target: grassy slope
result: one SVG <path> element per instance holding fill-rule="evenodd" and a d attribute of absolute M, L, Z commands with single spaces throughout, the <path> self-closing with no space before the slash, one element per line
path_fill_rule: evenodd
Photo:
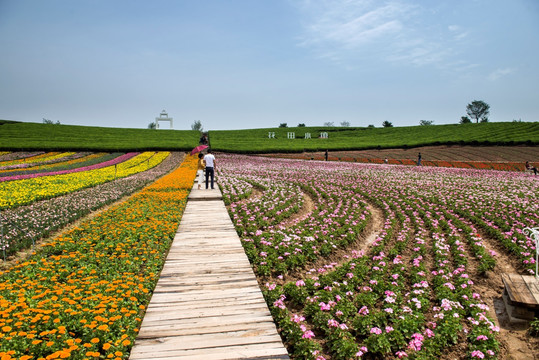
<path fill-rule="evenodd" d="M 513 145 L 520 144 L 535 145 L 539 144 L 539 122 L 530 122 L 514 123 L 460 124 L 385 128 L 346 128 L 334 127 L 330 128 L 318 127 L 253 129 L 245 130 L 210 131 L 210 139 L 212 148 L 217 151 L 248 153 L 293 152 L 335 150 L 355 150 L 385 148 L 406 148 L 430 145 L 455 144 L 468 145 Z M 13 122 L 0 120 L 0 150 L 74 150 L 113 151 L 148 150 L 189 150 L 198 145 L 199 133 L 194 131 L 135 129 L 112 128 Z M 318 139 L 319 134 L 324 131 L 328 133 L 328 139 Z M 287 139 L 287 132 L 294 132 L 297 139 Z M 267 134 L 275 131 L 276 139 L 269 139 Z M 310 133 L 312 138 L 305 139 L 305 133 Z"/>
<path fill-rule="evenodd" d="M 35 123 L 12 122 L 0 121 L 0 150 L 88 150 L 113 151 L 166 150 L 189 150 L 198 145 L 199 132 L 195 131 L 161 130 L 113 128 L 64 125 L 51 125 Z"/>
<path fill-rule="evenodd" d="M 248 130 L 209 131 L 212 149 L 219 151 L 249 153 L 292 152 L 334 150 L 356 150 L 378 148 L 400 148 L 447 144 L 490 145 L 513 145 L 520 144 L 535 145 L 539 144 L 539 122 L 528 123 L 524 122 L 518 123 L 493 123 L 420 126 L 384 128 L 331 128 L 317 127 L 256 129 Z M 318 139 L 319 134 L 322 130 L 328 132 L 328 139 Z M 295 132 L 295 139 L 287 139 L 287 132 Z M 275 132 L 275 139 L 267 138 L 270 131 Z M 304 139 L 305 133 L 311 133 L 311 139 Z"/>

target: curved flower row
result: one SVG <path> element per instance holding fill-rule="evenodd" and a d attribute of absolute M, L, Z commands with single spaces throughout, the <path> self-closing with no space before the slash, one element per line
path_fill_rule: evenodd
<path fill-rule="evenodd" d="M 4 250 L 7 257 L 22 249 L 29 248 L 33 243 L 66 225 L 86 215 L 91 212 L 134 192 L 150 182 L 168 173 L 180 163 L 183 157 L 183 153 L 174 152 L 160 164 L 152 169 L 89 188 L 84 189 L 50 199 L 38 201 L 30 205 L 22 206 L 1 211 L 0 218 L 3 224 L 3 237 L 0 241 L 0 250 Z"/>
<path fill-rule="evenodd" d="M 60 161 L 47 162 L 43 162 L 35 164 L 21 164 L 0 169 L 0 176 L 11 176 L 29 173 L 35 173 L 41 171 L 52 171 L 64 169 L 75 166 L 81 163 L 85 164 L 86 162 L 101 158 L 107 155 L 107 153 L 100 153 L 78 152 L 60 159 Z M 117 153 L 115 156 L 121 155 Z"/>
<path fill-rule="evenodd" d="M 46 153 L 44 151 L 36 152 L 27 152 L 19 151 L 17 152 L 9 152 L 3 155 L 0 155 L 0 165 L 3 166 L 7 163 L 13 160 L 16 160 L 33 156 Z"/>
<path fill-rule="evenodd" d="M 16 181 L 4 182 L 0 183 L 0 209 L 10 208 L 30 203 L 34 201 L 53 197 L 114 180 L 114 179 L 128 176 L 151 168 L 162 162 L 169 154 L 168 152 L 146 152 L 139 155 L 132 157 L 128 160 L 113 166 L 109 166 L 104 168 L 68 174 L 41 177 Z M 126 154 L 127 157 L 133 154 Z"/>
<path fill-rule="evenodd" d="M 45 176 L 49 176 L 60 175 L 93 170 L 115 165 L 126 161 L 139 154 L 131 151 L 131 153 L 127 153 L 107 161 L 100 162 L 96 164 L 86 166 L 63 170 L 51 171 L 36 173 L 30 173 L 13 176 L 8 176 L 0 177 L 0 182 L 5 181 L 12 181 L 17 180 L 30 179 Z"/>
<path fill-rule="evenodd" d="M 0 167 L 6 167 L 15 165 L 32 164 L 44 162 L 57 160 L 65 157 L 74 154 L 74 152 L 49 152 L 45 153 L 41 152 L 30 154 L 21 158 L 18 158 L 14 160 L 2 161 L 0 163 Z"/>
<path fill-rule="evenodd" d="M 43 359 L 66 358 L 74 359 L 99 358 L 126 358 L 135 339 L 144 312 L 156 283 L 169 247 L 177 227 L 196 173 L 196 158 L 188 156 L 179 168 L 159 182 L 175 185 L 163 187 L 159 185 L 147 187 L 121 204 L 112 208 L 55 239 L 27 260 L 0 274 L 0 359 Z"/>
<path fill-rule="evenodd" d="M 223 157 L 219 170 L 225 184 L 234 176 L 248 182 L 265 178 L 267 188 L 280 188 L 283 182 L 295 183 L 304 191 L 309 191 L 317 203 L 311 217 L 297 227 L 285 228 L 262 226 L 253 231 L 254 221 L 252 213 L 236 211 L 237 207 L 250 208 L 248 200 L 235 207 L 231 202 L 230 210 L 247 253 L 258 275 L 267 281 L 265 296 L 291 353 L 300 358 L 325 359 L 328 354 L 333 359 L 360 358 L 368 354 L 377 358 L 409 358 L 424 359 L 438 358 L 455 344 L 463 344 L 466 350 L 462 357 L 495 358 L 498 351 L 497 326 L 488 314 L 488 308 L 473 280 L 494 267 L 496 254 L 486 248 L 480 232 L 487 232 L 494 227 L 485 221 L 481 223 L 460 210 L 496 216 L 510 224 L 538 226 L 537 183 L 528 176 L 520 174 L 458 169 L 425 168 L 260 159 L 236 156 Z M 285 277 L 290 270 L 307 263 L 290 261 L 307 253 L 306 260 L 319 262 L 340 246 L 333 241 L 346 233 L 356 237 L 362 229 L 351 229 L 351 223 L 361 223 L 367 215 L 363 211 L 354 212 L 366 199 L 385 211 L 386 221 L 381 232 L 365 253 L 352 250 L 342 258 L 345 262 L 328 263 L 310 270 L 301 278 L 287 283 Z M 256 200 L 256 220 L 265 216 L 267 208 Z M 341 200 L 350 200 L 341 213 L 335 203 Z M 532 243 L 517 244 L 531 250 Z M 313 233 L 326 240 L 318 243 Z M 326 222 L 332 225 L 323 229 Z"/>

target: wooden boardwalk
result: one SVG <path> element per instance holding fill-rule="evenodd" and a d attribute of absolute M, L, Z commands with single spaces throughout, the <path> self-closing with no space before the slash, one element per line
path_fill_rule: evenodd
<path fill-rule="evenodd" d="M 196 190 L 196 184 L 191 193 L 177 233 L 175 237 L 130 356 L 130 360 L 151 359 L 155 360 L 186 359 L 290 359 L 283 345 L 249 262 L 222 200 L 220 190 Z"/>

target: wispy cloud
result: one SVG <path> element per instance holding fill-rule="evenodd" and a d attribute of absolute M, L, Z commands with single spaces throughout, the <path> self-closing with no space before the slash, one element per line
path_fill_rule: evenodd
<path fill-rule="evenodd" d="M 491 81 L 495 81 L 502 77 L 503 77 L 512 73 L 516 71 L 516 69 L 514 68 L 499 68 L 491 72 L 487 77 L 487 79 Z"/>
<path fill-rule="evenodd" d="M 454 51 L 455 43 L 465 38 L 468 33 L 458 25 L 451 25 L 445 28 L 434 24 L 429 20 L 429 11 L 409 0 L 391 0 L 385 1 L 363 0 L 323 0 L 315 1 L 303 0 L 298 5 L 303 20 L 304 32 L 299 45 L 311 48 L 321 57 L 328 58 L 342 64 L 353 63 L 365 58 L 376 58 L 381 61 L 417 66 L 423 66 L 429 64 L 444 65 L 456 59 L 450 59 Z"/>

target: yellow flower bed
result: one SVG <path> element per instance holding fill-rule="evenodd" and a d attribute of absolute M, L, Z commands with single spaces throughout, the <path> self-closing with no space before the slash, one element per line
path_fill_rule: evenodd
<path fill-rule="evenodd" d="M 9 208 L 26 204 L 42 199 L 50 198 L 110 181 L 115 179 L 124 177 L 147 170 L 161 163 L 169 154 L 169 152 L 145 152 L 115 166 L 111 166 L 99 169 L 60 175 L 36 177 L 36 178 L 4 182 L 0 183 L 0 209 Z"/>
<path fill-rule="evenodd" d="M 0 359 L 52 359 L 59 358 L 82 359 L 94 357 L 104 359 L 126 359 L 134 342 L 144 314 L 178 225 L 196 174 L 197 158 L 188 156 L 178 169 L 131 197 L 127 201 L 112 208 L 55 239 L 25 261 L 0 274 Z M 173 184 L 175 186 L 162 186 L 158 184 Z"/>

